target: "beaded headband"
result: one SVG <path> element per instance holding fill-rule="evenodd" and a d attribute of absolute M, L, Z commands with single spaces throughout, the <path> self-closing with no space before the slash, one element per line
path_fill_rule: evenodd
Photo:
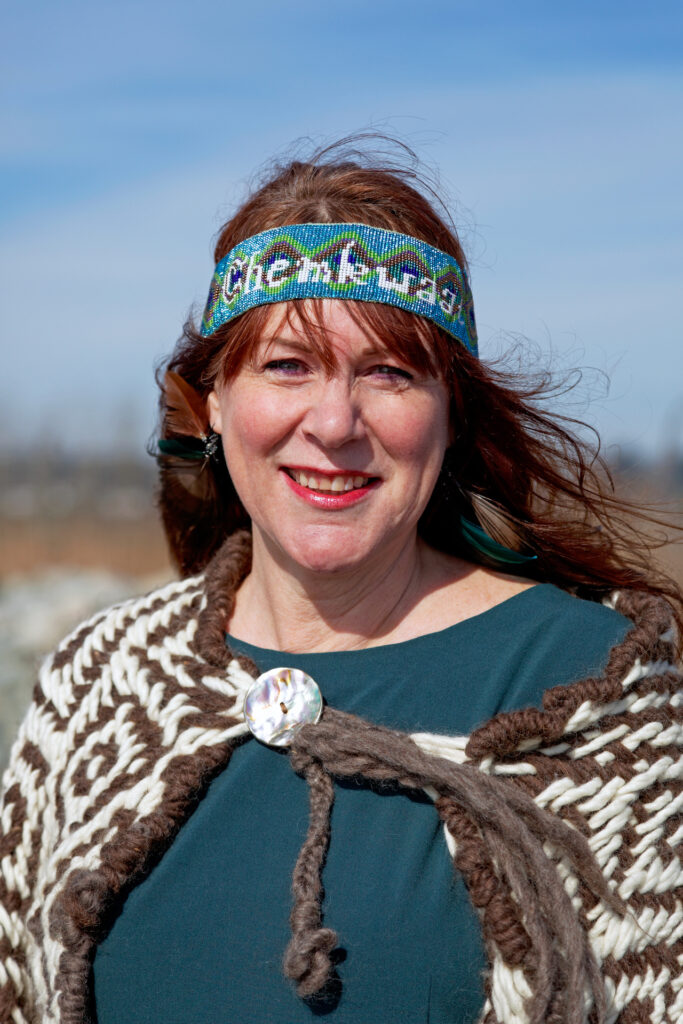
<path fill-rule="evenodd" d="M 307 223 L 272 228 L 240 242 L 216 266 L 201 326 L 201 335 L 208 336 L 220 326 L 256 306 L 300 298 L 340 298 L 389 304 L 429 319 L 457 339 L 473 354 L 477 355 L 477 338 L 472 297 L 467 276 L 454 257 L 411 236 L 361 224 L 323 224 Z"/>

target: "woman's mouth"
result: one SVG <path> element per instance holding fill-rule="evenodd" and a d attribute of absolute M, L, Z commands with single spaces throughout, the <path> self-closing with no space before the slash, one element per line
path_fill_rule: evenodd
<path fill-rule="evenodd" d="M 294 492 L 316 506 L 326 508 L 338 508 L 345 507 L 364 497 L 370 490 L 380 482 L 380 477 L 352 473 L 323 474 L 314 470 L 297 469 L 290 467 L 283 467 L 285 478 Z"/>
<path fill-rule="evenodd" d="M 286 469 L 286 473 L 301 486 L 322 493 L 336 493 L 345 492 L 364 487 L 374 478 L 368 476 L 343 474 L 327 476 L 295 469 Z"/>

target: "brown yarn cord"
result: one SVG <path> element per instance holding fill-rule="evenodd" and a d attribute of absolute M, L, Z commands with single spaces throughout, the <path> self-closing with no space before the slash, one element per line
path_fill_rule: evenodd
<path fill-rule="evenodd" d="M 532 1024 L 582 1024 L 585 992 L 591 993 L 596 1024 L 604 1021 L 605 999 L 603 984 L 588 939 L 554 865 L 543 850 L 543 842 L 551 842 L 594 893 L 617 911 L 623 904 L 610 892 L 585 839 L 504 779 L 486 775 L 475 767 L 424 754 L 409 736 L 367 722 L 351 715 L 326 707 L 320 723 L 302 728 L 292 747 L 292 766 L 305 775 L 311 787 L 311 816 L 309 830 L 294 871 L 292 924 L 294 933 L 285 960 L 285 973 L 297 981 L 301 995 L 311 995 L 323 987 L 329 976 L 332 931 L 321 928 L 319 901 L 321 889 L 320 871 L 329 841 L 329 811 L 332 801 L 321 779 L 328 775 L 390 781 L 412 789 L 434 788 L 441 797 L 455 799 L 477 826 L 501 876 L 519 906 L 524 908 L 524 926 L 529 937 L 534 968 L 528 1011 Z M 443 803 L 438 808 L 445 817 Z"/>
<path fill-rule="evenodd" d="M 437 792 L 436 810 L 459 843 L 455 867 L 460 866 L 460 839 L 464 841 L 479 887 L 474 903 L 483 913 L 485 930 L 509 965 L 521 967 L 532 991 L 526 1008 L 531 1024 L 582 1024 L 587 1013 L 586 998 L 592 1003 L 591 1024 L 602 1024 L 606 1012 L 603 980 L 590 947 L 587 932 L 573 906 L 552 858 L 542 848 L 548 843 L 594 895 L 619 914 L 625 906 L 609 888 L 585 838 L 558 817 L 541 808 L 512 781 L 485 773 L 472 764 L 461 764 L 423 753 L 410 737 L 327 707 L 319 723 L 302 728 L 290 750 L 292 767 L 309 781 L 311 821 L 293 875 L 292 937 L 284 959 L 285 974 L 296 982 L 299 995 L 306 998 L 322 991 L 331 977 L 335 933 L 321 924 L 322 870 L 330 839 L 330 812 L 333 800 L 332 777 L 359 777 Z M 584 680 L 580 687 L 558 687 L 545 693 L 543 709 L 501 714 L 471 735 L 466 754 L 474 761 L 514 754 L 520 741 L 535 735 L 550 744 L 560 738 L 573 711 L 586 699 L 613 700 L 620 696 L 622 678 L 638 656 L 673 658 L 672 643 L 658 640 L 670 622 L 670 610 L 663 601 L 648 594 L 622 592 L 617 608 L 638 623 L 611 655 L 603 678 Z M 239 534 L 221 551 L 208 584 L 208 603 L 200 622 L 201 641 L 210 660 L 224 666 L 233 655 L 224 645 L 224 613 L 232 603 L 234 588 L 249 566 L 249 538 Z M 228 584 L 222 559 L 230 570 Z M 217 601 L 222 614 L 214 614 Z"/>
<path fill-rule="evenodd" d="M 480 833 L 463 808 L 451 798 L 439 797 L 436 803 L 437 810 L 448 830 L 457 840 L 453 865 L 461 872 L 473 904 L 480 912 L 483 928 L 499 949 L 506 963 L 511 967 L 528 964 L 530 947 L 530 940 L 521 920 L 521 910 L 498 877 L 489 851 L 483 846 Z"/>
<path fill-rule="evenodd" d="M 310 818 L 308 831 L 295 866 L 292 883 L 294 902 L 290 917 L 292 936 L 284 957 L 284 969 L 286 976 L 297 982 L 297 994 L 306 998 L 317 993 L 325 986 L 332 969 L 330 955 L 337 942 L 336 932 L 321 926 L 321 904 L 322 892 L 321 873 L 328 847 L 330 831 L 330 813 L 334 797 L 333 781 L 317 760 L 298 750 L 291 753 L 291 765 L 309 782 Z"/>

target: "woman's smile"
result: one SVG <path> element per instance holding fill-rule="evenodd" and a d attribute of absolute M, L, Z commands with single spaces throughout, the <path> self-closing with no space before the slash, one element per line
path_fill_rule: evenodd
<path fill-rule="evenodd" d="M 371 481 L 378 479 L 367 475 L 350 473 L 337 473 L 312 469 L 298 469 L 285 467 L 285 471 L 289 477 L 302 487 L 310 490 L 336 493 L 349 491 L 366 487 Z"/>
<path fill-rule="evenodd" d="M 381 482 L 379 477 L 355 473 L 334 473 L 312 469 L 304 470 L 284 467 L 285 478 L 292 491 L 304 500 L 316 507 L 332 510 L 346 508 L 364 498 L 372 488 L 379 486 Z"/>
<path fill-rule="evenodd" d="M 210 395 L 209 406 L 213 427 L 221 434 L 226 461 L 235 488 L 253 524 L 254 537 L 269 541 L 300 567 L 316 571 L 334 571 L 359 565 L 380 552 L 388 559 L 416 538 L 417 524 L 438 478 L 449 434 L 447 387 L 441 379 L 419 373 L 399 361 L 357 325 L 342 302 L 324 301 L 325 333 L 331 344 L 334 365 L 330 368 L 294 318 L 290 325 L 274 307 L 262 343 L 234 377 Z"/>

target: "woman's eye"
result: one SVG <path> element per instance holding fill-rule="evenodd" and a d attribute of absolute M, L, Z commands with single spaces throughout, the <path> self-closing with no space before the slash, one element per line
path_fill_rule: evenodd
<path fill-rule="evenodd" d="M 305 366 L 301 361 L 294 359 L 279 359 L 272 360 L 265 364 L 264 370 L 273 371 L 286 375 L 293 375 L 301 373 L 305 371 Z"/>
<path fill-rule="evenodd" d="M 413 380 L 413 375 L 408 371 L 399 367 L 387 364 L 382 364 L 372 368 L 372 374 L 388 379 L 403 380 Z"/>

